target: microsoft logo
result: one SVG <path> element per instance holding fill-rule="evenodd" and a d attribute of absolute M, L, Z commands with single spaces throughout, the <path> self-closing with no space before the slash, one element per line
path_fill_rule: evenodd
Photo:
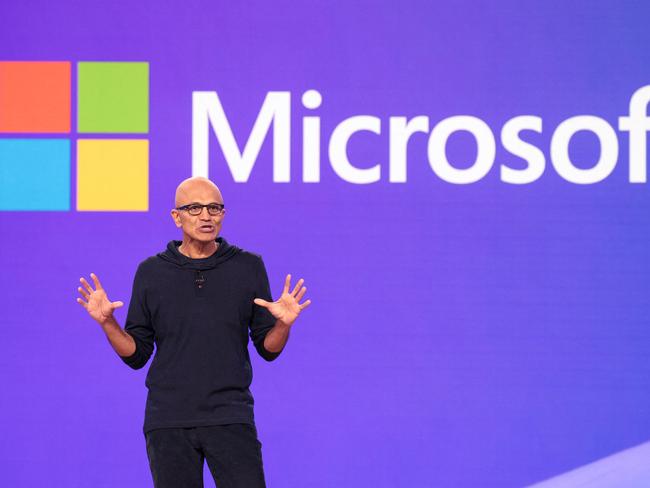
<path fill-rule="evenodd" d="M 76 211 L 147 211 L 148 207 L 149 129 L 149 64 L 145 62 L 77 62 L 74 74 L 71 62 L 0 61 L 0 211 L 14 210 L 35 211 L 68 211 L 71 205 L 71 169 L 76 161 Z"/>

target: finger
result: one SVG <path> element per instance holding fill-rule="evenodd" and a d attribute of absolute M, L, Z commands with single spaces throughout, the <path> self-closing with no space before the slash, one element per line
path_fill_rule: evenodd
<path fill-rule="evenodd" d="M 81 298 L 78 298 L 76 299 L 77 303 L 81 304 L 86 310 L 87 308 L 87 303 L 82 300 Z"/>
<path fill-rule="evenodd" d="M 306 292 L 307 291 L 307 287 L 303 287 L 300 291 L 296 296 L 295 298 L 297 302 L 301 302 L 300 301 Z"/>
<path fill-rule="evenodd" d="M 308 306 L 311 304 L 311 300 L 308 299 L 307 301 L 302 304 L 299 305 L 301 310 L 303 310 Z"/>
<path fill-rule="evenodd" d="M 84 286 L 88 292 L 88 293 L 92 293 L 96 290 L 93 290 L 89 283 L 83 278 L 84 277 L 80 278 L 80 281 Z"/>
<path fill-rule="evenodd" d="M 303 283 L 304 283 L 304 279 L 301 278 L 297 283 L 291 293 L 292 296 L 295 296 L 297 292 L 300 288 Z"/>
<path fill-rule="evenodd" d="M 285 282 L 282 295 L 288 293 L 290 285 L 291 275 L 292 274 L 288 274 L 285 280 Z"/>
<path fill-rule="evenodd" d="M 97 277 L 94 273 L 91 273 L 90 275 L 94 283 L 97 290 L 99 290 L 103 289 L 102 286 Z"/>
<path fill-rule="evenodd" d="M 259 298 L 256 298 L 253 300 L 255 304 L 256 304 L 263 307 L 268 308 L 268 306 L 272 303 Z"/>
<path fill-rule="evenodd" d="M 78 290 L 82 295 L 85 299 L 87 302 L 89 299 L 89 294 L 85 292 L 83 288 L 82 287 L 78 287 Z"/>
<path fill-rule="evenodd" d="M 111 307 L 114 309 L 122 307 L 125 304 L 121 301 L 111 302 Z"/>

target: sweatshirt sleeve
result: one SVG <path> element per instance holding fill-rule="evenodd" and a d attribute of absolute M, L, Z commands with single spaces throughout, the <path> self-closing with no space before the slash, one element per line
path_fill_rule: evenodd
<path fill-rule="evenodd" d="M 278 357 L 282 351 L 276 352 L 270 352 L 264 348 L 264 340 L 267 334 L 274 326 L 276 321 L 272 314 L 265 308 L 253 303 L 253 311 L 250 326 L 250 336 L 259 355 L 267 361 L 272 361 Z M 264 263 L 260 256 L 255 275 L 255 298 L 260 298 L 269 301 L 273 301 L 270 291 L 268 278 Z"/>
<path fill-rule="evenodd" d="M 134 278 L 131 299 L 129 305 L 126 322 L 124 330 L 132 336 L 136 345 L 136 349 L 133 355 L 126 357 L 120 356 L 123 361 L 129 366 L 134 369 L 140 369 L 147 363 L 153 351 L 154 343 L 154 331 L 151 321 L 149 310 L 146 303 L 145 286 L 143 277 L 142 263 L 137 268 Z"/>

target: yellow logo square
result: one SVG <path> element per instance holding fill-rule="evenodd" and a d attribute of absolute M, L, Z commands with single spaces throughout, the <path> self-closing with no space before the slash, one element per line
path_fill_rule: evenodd
<path fill-rule="evenodd" d="M 148 181 L 149 141 L 145 139 L 78 139 L 77 144 L 77 211 L 148 211 Z"/>

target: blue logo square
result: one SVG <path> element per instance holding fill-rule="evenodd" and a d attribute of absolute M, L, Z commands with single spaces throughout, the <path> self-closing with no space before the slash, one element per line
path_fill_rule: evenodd
<path fill-rule="evenodd" d="M 0 211 L 9 210 L 34 211 L 70 211 L 70 139 L 0 139 Z"/>

